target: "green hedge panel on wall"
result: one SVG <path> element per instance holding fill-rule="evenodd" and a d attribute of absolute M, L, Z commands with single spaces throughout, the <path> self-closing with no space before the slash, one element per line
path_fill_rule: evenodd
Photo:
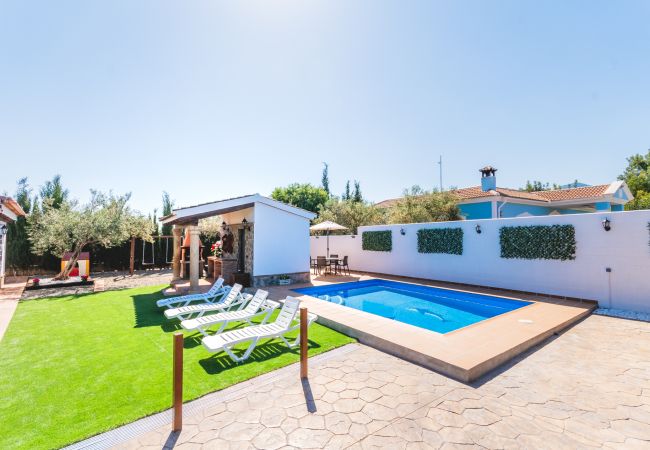
<path fill-rule="evenodd" d="M 463 255 L 463 228 L 442 228 L 440 229 L 420 229 L 417 233 L 417 244 L 419 253 L 438 253 Z"/>
<path fill-rule="evenodd" d="M 392 231 L 388 230 L 386 231 L 368 231 L 362 232 L 362 249 L 369 251 L 383 251 L 388 252 L 392 251 Z"/>
<path fill-rule="evenodd" d="M 573 225 L 554 225 L 550 226 L 531 226 L 501 227 L 500 233 L 501 258 L 561 260 L 571 260 L 575 259 L 576 248 L 575 229 Z"/>

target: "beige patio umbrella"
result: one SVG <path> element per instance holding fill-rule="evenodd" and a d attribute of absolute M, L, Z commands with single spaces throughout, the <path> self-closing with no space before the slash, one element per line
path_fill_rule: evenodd
<path fill-rule="evenodd" d="M 327 258 L 329 258 L 329 237 L 330 231 L 335 230 L 347 230 L 348 228 L 331 221 L 325 221 L 318 224 L 311 226 L 310 229 L 312 231 L 327 231 Z"/>

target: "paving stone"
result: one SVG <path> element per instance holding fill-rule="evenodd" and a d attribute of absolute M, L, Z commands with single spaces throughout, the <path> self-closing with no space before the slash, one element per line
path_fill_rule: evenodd
<path fill-rule="evenodd" d="M 346 418 L 347 416 L 353 423 L 366 424 L 372 421 L 372 419 L 366 414 L 362 412 L 355 412 L 350 414 L 346 414 Z"/>
<path fill-rule="evenodd" d="M 450 427 L 443 427 L 438 432 L 444 442 L 456 444 L 473 444 L 473 441 L 470 435 L 460 428 Z"/>
<path fill-rule="evenodd" d="M 364 406 L 367 405 L 365 402 L 359 399 L 339 399 L 333 404 L 334 410 L 344 413 L 352 413 L 361 411 Z"/>
<path fill-rule="evenodd" d="M 360 398 L 364 401 L 369 403 L 373 402 L 378 399 L 383 395 L 381 391 L 377 389 L 369 388 L 364 388 L 359 391 L 359 398 Z"/>
<path fill-rule="evenodd" d="M 332 412 L 324 417 L 325 428 L 329 431 L 335 434 L 347 434 L 352 424 L 352 420 L 347 415 L 340 412 Z"/>
<path fill-rule="evenodd" d="M 283 420 L 287 417 L 285 409 L 280 407 L 272 407 L 261 412 L 260 423 L 266 427 L 275 427 L 280 426 Z"/>
<path fill-rule="evenodd" d="M 490 425 L 501 420 L 501 418 L 495 414 L 486 409 L 480 408 L 482 409 L 465 409 L 462 415 L 468 422 L 473 424 L 485 426 L 486 425 Z"/>
<path fill-rule="evenodd" d="M 405 449 L 407 443 L 403 440 L 398 437 L 374 436 L 369 436 L 361 441 L 361 448 L 365 450 L 386 449 Z"/>
<path fill-rule="evenodd" d="M 394 420 L 397 416 L 396 412 L 392 409 L 382 405 L 375 403 L 368 403 L 361 409 L 364 413 L 374 420 Z"/>
<path fill-rule="evenodd" d="M 264 428 L 261 424 L 250 424 L 235 422 L 223 428 L 219 433 L 219 438 L 231 441 L 249 441 Z"/>
<path fill-rule="evenodd" d="M 355 439 L 348 435 L 334 435 L 329 441 L 326 445 L 325 448 L 329 450 L 335 450 L 344 449 L 355 443 Z"/>
<path fill-rule="evenodd" d="M 357 390 L 351 389 L 347 389 L 343 391 L 339 394 L 339 395 L 341 399 L 355 399 L 359 397 L 359 391 Z"/>
<path fill-rule="evenodd" d="M 278 428 L 266 428 L 259 433 L 252 441 L 256 448 L 266 450 L 273 450 L 281 448 L 287 444 L 287 440 L 286 436 L 282 430 Z"/>
<path fill-rule="evenodd" d="M 643 440 L 650 441 L 650 425 L 631 419 L 625 420 L 616 420 L 612 422 L 612 428 L 627 437 Z"/>
<path fill-rule="evenodd" d="M 325 420 L 323 416 L 309 414 L 299 419 L 299 427 L 307 429 L 317 429 L 315 430 L 325 429 Z"/>
<path fill-rule="evenodd" d="M 283 420 L 283 421 L 280 426 L 283 432 L 287 434 L 292 432 L 298 428 L 299 424 L 298 419 L 292 418 L 293 417 L 288 417 Z"/>
<path fill-rule="evenodd" d="M 312 430 L 299 428 L 288 434 L 288 444 L 300 448 L 324 448 L 326 444 L 334 434 L 326 430 Z"/>
<path fill-rule="evenodd" d="M 340 380 L 335 380 L 326 384 L 325 387 L 327 390 L 332 392 L 339 393 L 345 390 L 346 388 L 346 383 Z"/>
<path fill-rule="evenodd" d="M 352 423 L 348 431 L 348 435 L 352 437 L 357 441 L 362 439 L 370 434 L 370 432 L 366 426 L 366 425 L 356 423 Z"/>

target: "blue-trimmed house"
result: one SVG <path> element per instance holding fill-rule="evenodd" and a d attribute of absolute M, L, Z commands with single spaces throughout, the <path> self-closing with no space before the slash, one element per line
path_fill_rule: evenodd
<path fill-rule="evenodd" d="M 569 188 L 530 192 L 513 189 L 497 187 L 495 174 L 498 169 L 488 166 L 481 169 L 481 185 L 467 188 L 457 189 L 452 191 L 458 198 L 458 206 L 464 219 L 480 219 L 587 213 L 593 212 L 616 211 L 623 211 L 626 203 L 634 198 L 625 182 L 621 181 L 591 186 L 583 185 Z M 392 199 L 377 203 L 378 207 L 389 207 L 400 199 Z"/>

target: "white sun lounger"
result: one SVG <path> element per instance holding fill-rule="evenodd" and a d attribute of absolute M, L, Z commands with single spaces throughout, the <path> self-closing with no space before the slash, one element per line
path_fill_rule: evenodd
<path fill-rule="evenodd" d="M 214 303 L 209 303 L 185 306 L 169 309 L 164 312 L 166 319 L 178 318 L 183 321 L 192 317 L 192 316 L 199 317 L 203 316 L 207 312 L 222 312 L 231 309 L 241 309 L 247 301 L 251 299 L 252 295 L 241 293 L 242 285 L 235 284 L 224 298 L 218 302 Z"/>
<path fill-rule="evenodd" d="M 276 320 L 272 324 L 255 325 L 210 336 L 204 337 L 202 341 L 203 346 L 209 351 L 214 353 L 222 351 L 226 352 L 230 358 L 236 362 L 241 362 L 247 359 L 255 348 L 259 340 L 268 338 L 271 339 L 279 337 L 283 340 L 288 347 L 292 348 L 299 344 L 300 334 L 292 344 L 286 339 L 284 335 L 300 328 L 300 322 L 295 320 L 299 308 L 300 300 L 291 297 L 287 297 Z M 239 357 L 233 353 L 232 349 L 235 345 L 249 341 L 249 345 L 243 355 Z M 308 318 L 308 325 L 317 319 L 317 315 L 309 313 Z"/>
<path fill-rule="evenodd" d="M 216 332 L 217 334 L 223 331 L 228 324 L 232 322 L 246 322 L 252 326 L 251 320 L 257 316 L 263 316 L 261 324 L 265 324 L 275 309 L 279 307 L 281 303 L 271 300 L 267 300 L 268 292 L 263 290 L 258 290 L 252 300 L 248 303 L 244 309 L 236 311 L 229 311 L 215 314 L 205 315 L 201 317 L 181 321 L 181 327 L 186 330 L 193 331 L 197 330 L 205 336 L 208 336 L 207 328 L 214 325 L 220 324 L 219 328 Z"/>
<path fill-rule="evenodd" d="M 193 302 L 213 303 L 229 292 L 230 288 L 229 286 L 223 286 L 224 280 L 220 276 L 206 293 L 185 295 L 160 299 L 156 303 L 158 307 L 176 308 L 177 307 L 186 306 Z"/>

